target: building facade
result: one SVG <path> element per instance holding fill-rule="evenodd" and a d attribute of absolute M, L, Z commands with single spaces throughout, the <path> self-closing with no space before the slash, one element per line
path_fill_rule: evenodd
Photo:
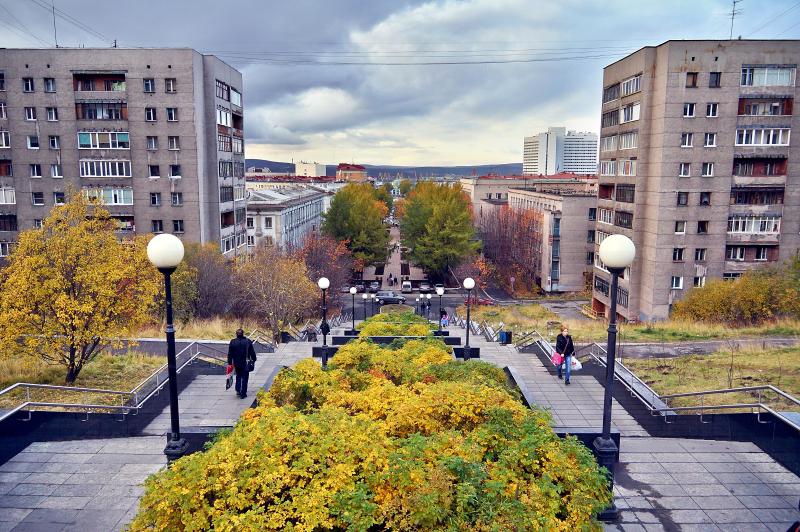
<path fill-rule="evenodd" d="M 595 224 L 597 201 L 596 193 L 567 191 L 560 189 L 556 186 L 541 185 L 535 188 L 510 188 L 508 194 L 508 207 L 518 211 L 530 211 L 541 215 L 541 232 L 531 236 L 542 240 L 534 245 L 541 250 L 541 266 L 537 281 L 541 289 L 546 292 L 576 292 L 586 290 L 591 284 L 594 260 Z"/>
<path fill-rule="evenodd" d="M 524 138 L 523 159 L 523 175 L 551 175 L 565 172 L 578 174 L 591 175 L 597 172 L 597 146 L 598 138 L 595 133 L 568 131 L 563 127 L 551 127 L 545 132 Z"/>
<path fill-rule="evenodd" d="M 800 40 L 728 40 L 720 41 L 668 41 L 656 47 L 646 47 L 605 68 L 602 101 L 598 202 L 596 236 L 597 245 L 608 235 L 618 233 L 631 237 L 637 248 L 636 260 L 619 281 L 619 315 L 626 320 L 651 320 L 667 318 L 673 303 L 694 286 L 703 286 L 708 278 L 735 278 L 749 268 L 784 260 L 796 254 L 800 244 L 800 152 L 790 141 L 791 131 L 799 124 L 792 105 L 797 95 L 796 74 Z M 608 314 L 610 276 L 595 253 L 592 308 L 599 313 Z"/>
<path fill-rule="evenodd" d="M 0 254 L 7 252 L 19 231 L 39 226 L 51 207 L 64 202 L 68 190 L 78 191 L 103 203 L 118 223 L 120 235 L 171 232 L 186 240 L 219 245 L 224 253 L 233 253 L 245 244 L 245 197 L 242 74 L 215 57 L 187 49 L 0 49 L 0 227 Z"/>
<path fill-rule="evenodd" d="M 336 175 L 336 181 L 360 182 L 364 182 L 368 180 L 368 174 L 366 168 L 362 165 L 346 163 L 341 163 L 337 166 Z"/>
<path fill-rule="evenodd" d="M 303 177 L 317 177 L 326 175 L 326 165 L 324 164 L 304 162 L 295 163 L 295 175 Z"/>
<path fill-rule="evenodd" d="M 301 246 L 306 235 L 321 228 L 326 192 L 310 187 L 295 186 L 276 189 L 252 190 L 248 192 L 247 211 L 247 247 L 252 248 L 263 242 L 268 244 L 286 248 Z"/>

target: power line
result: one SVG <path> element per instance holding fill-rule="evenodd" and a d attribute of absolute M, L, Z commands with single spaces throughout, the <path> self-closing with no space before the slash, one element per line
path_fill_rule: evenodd
<path fill-rule="evenodd" d="M 774 36 L 773 38 L 776 38 L 786 33 L 797 26 L 800 25 L 800 21 L 798 21 L 779 33 Z"/>
<path fill-rule="evenodd" d="M 768 25 L 775 20 L 779 18 L 800 6 L 800 1 L 794 4 L 787 9 L 775 16 L 769 19 L 748 34 L 748 38 L 753 35 Z"/>
<path fill-rule="evenodd" d="M 33 38 L 47 46 L 51 46 L 49 45 L 52 44 L 39 37 L 32 31 L 19 19 L 7 8 L 2 4 L 0 4 L 0 9 L 6 12 L 13 22 L 23 31 Z"/>
<path fill-rule="evenodd" d="M 43 43 L 49 47 L 50 43 L 45 42 L 34 35 L 28 32 L 23 31 L 14 26 L 8 22 L 0 19 L 0 24 L 1 24 L 21 37 L 29 39 L 33 42 L 37 42 L 38 41 Z"/>
<path fill-rule="evenodd" d="M 102 41 L 110 43 L 112 39 L 89 26 L 85 24 L 62 9 L 56 8 L 52 5 L 48 4 L 42 0 L 30 0 L 36 5 L 47 11 L 49 13 L 55 12 L 56 15 L 67 22 Z"/>

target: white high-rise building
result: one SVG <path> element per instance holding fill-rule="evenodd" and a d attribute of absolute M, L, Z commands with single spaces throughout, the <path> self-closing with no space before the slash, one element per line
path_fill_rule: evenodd
<path fill-rule="evenodd" d="M 301 162 L 295 163 L 295 176 L 312 177 L 326 176 L 326 165 L 314 162 L 312 163 L 303 161 Z"/>
<path fill-rule="evenodd" d="M 551 127 L 545 132 L 524 138 L 523 169 L 523 175 L 552 175 L 564 172 L 589 175 L 597 173 L 598 147 L 598 138 L 596 133 L 567 131 L 565 127 Z"/>

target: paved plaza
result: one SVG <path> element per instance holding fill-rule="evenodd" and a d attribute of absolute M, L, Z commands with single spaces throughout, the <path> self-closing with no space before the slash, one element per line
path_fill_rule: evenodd
<path fill-rule="evenodd" d="M 683 439 L 653 438 L 618 402 L 613 402 L 613 425 L 621 434 L 621 451 L 614 493 L 621 521 L 606 526 L 607 530 L 634 531 L 666 530 L 783 531 L 799 516 L 800 480 L 752 443 Z M 0 468 L 0 531 L 50 530 L 111 531 L 123 529 L 134 516 L 146 477 L 166 465 L 163 450 L 169 420 L 167 408 L 148 425 L 141 437 L 33 443 Z M 512 366 L 538 405 L 549 410 L 556 426 L 601 427 L 603 387 L 590 375 L 574 372 L 569 387 L 552 375 L 535 356 L 472 335 L 471 346 L 481 348 L 481 359 L 502 366 Z M 198 376 L 180 394 L 182 426 L 231 426 L 250 402 L 237 399 L 232 390 L 225 391 L 221 375 Z M 310 355 L 313 343 L 293 342 L 281 345 L 275 353 L 260 355 L 256 371 L 250 375 L 250 395 L 254 395 L 277 365 L 289 366 Z M 450 327 L 451 335 L 464 335 L 462 328 Z"/>

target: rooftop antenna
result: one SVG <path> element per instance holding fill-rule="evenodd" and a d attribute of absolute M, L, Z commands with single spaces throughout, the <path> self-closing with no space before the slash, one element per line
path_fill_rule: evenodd
<path fill-rule="evenodd" d="M 730 17 L 731 21 L 730 30 L 729 40 L 732 40 L 733 31 L 734 23 L 736 15 L 740 14 L 741 10 L 737 8 L 737 4 L 741 3 L 744 0 L 732 0 L 732 5 L 730 13 Z"/>
<path fill-rule="evenodd" d="M 54 0 L 51 3 L 52 13 L 53 17 L 54 39 L 56 49 L 57 48 L 59 47 L 57 39 L 56 15 L 55 12 Z"/>

